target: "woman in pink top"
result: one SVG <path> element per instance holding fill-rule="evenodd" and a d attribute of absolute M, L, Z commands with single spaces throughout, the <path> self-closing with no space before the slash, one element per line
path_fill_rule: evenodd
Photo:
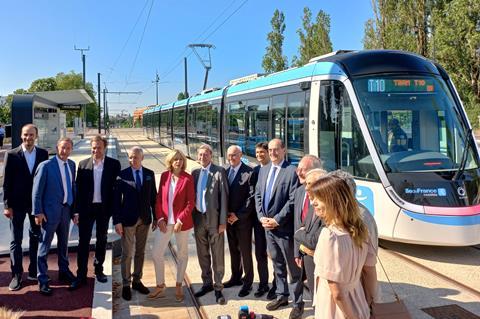
<path fill-rule="evenodd" d="M 368 231 L 361 218 L 358 205 L 347 183 L 340 178 L 327 174 L 309 186 L 307 190 L 312 201 L 315 212 L 324 222 L 326 226 L 322 230 L 315 251 L 314 259 L 315 265 L 315 291 L 314 296 L 315 318 L 324 319 L 366 319 L 370 318 L 369 304 L 366 299 L 360 278 L 364 269 L 369 270 L 368 267 L 375 267 L 376 257 L 372 246 L 369 241 Z"/>

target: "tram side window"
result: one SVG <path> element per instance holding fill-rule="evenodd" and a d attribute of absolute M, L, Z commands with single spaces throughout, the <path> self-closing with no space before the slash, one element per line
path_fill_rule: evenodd
<path fill-rule="evenodd" d="M 213 159 L 218 158 L 220 149 L 219 147 L 218 128 L 218 116 L 219 103 L 215 104 L 209 104 L 206 108 L 206 117 L 208 121 L 207 124 L 207 130 L 208 144 L 212 147 L 213 151 Z"/>
<path fill-rule="evenodd" d="M 295 165 L 297 165 L 300 160 L 304 155 L 304 133 L 306 117 L 305 119 L 306 92 L 305 91 L 288 94 L 287 101 L 287 110 L 288 114 L 287 121 L 287 157 L 289 162 Z"/>
<path fill-rule="evenodd" d="M 336 100 L 335 90 L 338 94 L 338 86 L 342 84 L 337 81 L 322 81 L 320 85 L 319 111 L 319 117 L 318 121 L 319 125 L 319 155 L 323 163 L 324 167 L 327 171 L 331 171 L 337 169 L 336 160 L 336 154 L 335 149 L 336 142 L 335 140 L 336 128 L 338 124 L 338 103 Z"/>
<path fill-rule="evenodd" d="M 339 87 L 339 107 L 342 111 L 341 130 L 341 169 L 348 172 L 357 178 L 361 178 L 378 181 L 379 177 L 377 173 L 363 136 L 359 126 L 359 124 L 346 90 L 343 85 Z"/>
<path fill-rule="evenodd" d="M 185 144 L 185 112 L 184 107 L 183 107 L 176 109 L 174 112 L 174 136 L 175 144 Z"/>
<path fill-rule="evenodd" d="M 206 111 L 206 103 L 201 103 L 196 109 L 196 123 L 195 121 L 196 128 L 197 142 L 198 146 L 203 143 L 208 143 L 207 134 L 207 130 L 206 130 L 208 122 Z"/>
<path fill-rule="evenodd" d="M 247 101 L 247 133 L 246 144 L 244 152 L 249 156 L 255 157 L 255 145 L 260 142 L 268 141 L 268 114 L 269 98 L 259 99 L 251 100 Z"/>
<path fill-rule="evenodd" d="M 187 124 L 188 143 L 189 155 L 195 158 L 196 158 L 196 154 L 198 145 L 197 144 L 196 125 L 197 121 L 196 120 L 196 107 L 193 105 L 189 105 L 188 110 L 188 126 Z"/>
<path fill-rule="evenodd" d="M 228 104 L 227 126 L 228 136 L 227 142 L 227 146 L 234 144 L 239 145 L 244 151 L 245 147 L 245 102 L 241 101 L 237 101 Z"/>
<path fill-rule="evenodd" d="M 272 104 L 271 111 L 272 115 L 271 130 L 271 138 L 278 138 L 285 142 L 286 141 L 285 134 L 285 126 L 286 120 L 285 122 L 286 113 L 285 115 L 286 105 L 286 95 L 278 95 L 272 97 Z"/>

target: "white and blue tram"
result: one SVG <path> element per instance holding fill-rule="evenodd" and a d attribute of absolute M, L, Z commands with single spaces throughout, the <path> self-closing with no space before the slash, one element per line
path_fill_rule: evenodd
<path fill-rule="evenodd" d="M 445 70 L 437 64 L 420 56 L 406 52 L 382 51 L 339 51 L 313 59 L 307 65 L 264 76 L 250 77 L 233 81 L 222 89 L 211 90 L 187 99 L 148 109 L 144 112 L 143 123 L 147 136 L 168 147 L 181 149 L 192 158 L 196 158 L 196 148 L 204 141 L 213 147 L 215 162 L 222 164 L 228 146 L 236 143 L 243 148 L 246 162 L 255 162 L 255 143 L 277 137 L 286 143 L 288 160 L 296 164 L 304 154 L 316 154 L 322 159 L 327 170 L 340 169 L 350 172 L 355 178 L 358 186 L 357 199 L 370 209 L 376 220 L 381 238 L 396 241 L 431 245 L 458 246 L 480 244 L 480 159 L 471 127 L 457 92 Z"/>

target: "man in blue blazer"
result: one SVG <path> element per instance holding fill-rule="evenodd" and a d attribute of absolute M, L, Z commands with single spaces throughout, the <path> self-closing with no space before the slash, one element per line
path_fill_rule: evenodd
<path fill-rule="evenodd" d="M 297 188 L 299 183 L 296 171 L 295 166 L 289 164 L 285 159 L 286 150 L 283 141 L 279 139 L 272 139 L 268 145 L 268 149 L 271 162 L 260 169 L 255 192 L 255 198 L 256 208 L 259 220 L 266 231 L 268 249 L 272 258 L 277 286 L 277 298 L 267 305 L 267 310 L 272 311 L 288 304 L 289 289 L 287 279 L 287 266 L 291 274 L 294 287 L 301 278 L 300 268 L 295 264 L 294 255 L 293 229 L 294 223 L 293 214 L 295 189 Z M 294 295 L 294 308 L 303 309 L 302 291 L 295 290 Z M 292 311 L 291 315 L 295 314 L 299 311 Z"/>
<path fill-rule="evenodd" d="M 40 293 L 46 295 L 51 295 L 52 291 L 48 284 L 49 278 L 47 273 L 48 269 L 47 259 L 54 233 L 57 235 L 57 243 L 59 274 L 59 280 L 63 281 L 70 284 L 77 279 L 69 269 L 68 252 L 68 243 L 70 220 L 73 216 L 73 207 L 75 195 L 75 163 L 68 158 L 73 148 L 73 143 L 71 139 L 66 137 L 58 140 L 57 145 L 57 155 L 50 159 L 41 163 L 38 167 L 34 178 L 32 196 L 33 212 L 35 216 L 35 222 L 41 226 L 41 235 L 40 244 L 38 252 L 38 280 Z"/>
<path fill-rule="evenodd" d="M 154 171 L 142 166 L 142 162 L 144 158 L 142 148 L 136 146 L 131 148 L 128 152 L 130 166 L 120 172 L 115 185 L 113 207 L 113 222 L 116 231 L 121 237 L 122 254 L 121 261 L 121 270 L 123 287 L 122 290 L 122 298 L 126 300 L 131 300 L 131 288 L 143 294 L 148 294 L 149 290 L 141 281 L 143 270 L 144 258 L 146 243 L 151 223 L 153 231 L 157 224 L 155 212 L 155 205 L 157 192 Z M 131 270 L 131 261 L 134 256 L 134 270 L 132 274 Z"/>

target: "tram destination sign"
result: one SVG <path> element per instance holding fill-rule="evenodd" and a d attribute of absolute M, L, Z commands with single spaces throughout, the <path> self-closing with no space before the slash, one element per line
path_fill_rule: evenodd
<path fill-rule="evenodd" d="M 396 79 L 369 79 L 367 83 L 368 83 L 368 92 L 377 93 L 396 93 L 419 92 L 426 92 L 430 93 L 435 91 L 433 79 L 414 79 L 398 78 Z"/>
<path fill-rule="evenodd" d="M 61 110 L 81 110 L 82 106 L 83 105 L 68 105 L 60 104 L 58 105 Z"/>

